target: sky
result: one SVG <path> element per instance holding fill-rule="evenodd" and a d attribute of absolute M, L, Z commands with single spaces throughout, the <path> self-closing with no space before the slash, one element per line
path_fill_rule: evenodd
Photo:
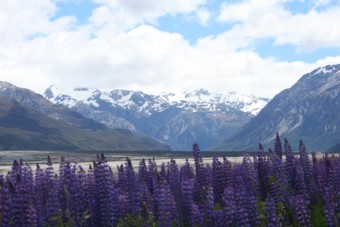
<path fill-rule="evenodd" d="M 138 90 L 151 94 L 156 94 L 166 91 L 176 92 L 201 88 L 220 93 L 233 91 L 271 98 L 283 90 L 292 86 L 303 75 L 318 67 L 340 63 L 340 0 L 163 0 L 1 0 L 0 17 L 0 81 L 4 81 L 42 93 L 51 85 L 67 88 L 80 87 L 98 88 L 104 90 L 121 89 Z"/>

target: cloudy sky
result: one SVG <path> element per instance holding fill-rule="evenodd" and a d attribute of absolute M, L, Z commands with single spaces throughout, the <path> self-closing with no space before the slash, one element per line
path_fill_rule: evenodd
<path fill-rule="evenodd" d="M 10 82 L 18 86 L 28 88 L 41 93 L 49 86 L 53 84 L 60 87 L 88 87 L 108 90 L 118 88 L 140 90 L 149 93 L 158 93 L 164 91 L 177 91 L 204 88 L 217 92 L 237 91 L 267 97 L 272 97 L 282 90 L 291 86 L 304 74 L 319 66 L 340 63 L 340 0 L 151 0 L 1 0 L 0 17 L 0 80 Z"/>

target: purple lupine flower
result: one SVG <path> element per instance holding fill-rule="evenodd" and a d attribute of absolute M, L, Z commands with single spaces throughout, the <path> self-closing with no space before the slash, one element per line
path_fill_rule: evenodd
<path fill-rule="evenodd" d="M 153 204 L 152 197 L 145 182 L 141 182 L 139 185 L 140 200 L 140 204 L 141 210 L 140 212 L 142 217 L 147 218 L 151 215 L 153 214 Z"/>
<path fill-rule="evenodd" d="M 335 190 L 340 191 L 340 165 L 339 158 L 334 156 L 334 154 L 331 159 L 332 167 L 331 173 L 333 178 L 333 183 Z"/>
<path fill-rule="evenodd" d="M 190 211 L 191 209 L 190 216 L 190 226 L 202 226 L 202 220 L 200 212 L 199 206 L 192 201 L 190 205 Z"/>
<path fill-rule="evenodd" d="M 146 183 L 151 194 L 152 192 L 153 194 L 154 186 L 154 180 L 156 176 L 157 168 L 156 162 L 153 160 L 149 159 L 148 164 L 148 173 L 146 179 L 147 180 Z"/>
<path fill-rule="evenodd" d="M 220 204 L 221 206 L 222 202 L 222 197 L 223 191 L 226 185 L 225 184 L 226 180 L 222 178 L 226 176 L 223 174 L 223 170 L 222 163 L 217 159 L 219 158 L 215 156 L 214 158 L 213 156 L 212 171 L 212 183 L 214 199 L 214 202 Z"/>
<path fill-rule="evenodd" d="M 310 214 L 308 210 L 306 201 L 305 200 L 303 195 L 296 195 L 296 196 L 292 198 L 292 202 L 295 213 L 295 216 L 299 226 L 307 226 L 305 227 L 311 226 L 310 219 Z"/>
<path fill-rule="evenodd" d="M 335 168 L 338 165 L 334 165 L 331 160 L 328 156 L 328 154 L 325 154 L 324 167 L 325 165 L 325 175 L 326 173 L 325 179 L 327 183 L 328 187 L 333 188 L 331 189 L 336 190 L 339 186 L 339 180 L 337 176 L 337 172 Z"/>
<path fill-rule="evenodd" d="M 153 187 L 152 185 L 153 190 L 152 194 L 153 198 L 153 204 L 155 217 L 158 217 L 159 204 L 160 200 L 161 187 L 160 183 L 161 185 L 159 174 L 157 171 L 157 169 L 155 169 L 155 170 L 152 181 L 153 181 Z"/>
<path fill-rule="evenodd" d="M 224 162 L 223 164 L 219 161 L 217 157 L 214 157 L 213 159 L 211 176 L 212 174 L 212 182 L 211 184 L 213 188 L 214 198 L 214 202 L 219 204 L 222 205 L 224 204 L 222 197 L 224 189 L 227 185 L 228 180 L 227 169 L 227 164 L 228 164 L 225 158 L 224 157 Z M 207 184 L 208 188 L 209 184 Z"/>
<path fill-rule="evenodd" d="M 209 163 L 208 162 L 205 168 L 206 170 L 206 187 L 208 187 L 212 186 L 212 169 Z M 226 170 L 226 175 L 228 178 L 228 173 Z M 224 167 L 226 167 L 225 165 Z"/>
<path fill-rule="evenodd" d="M 314 178 L 313 175 L 312 166 L 307 153 L 306 148 L 301 139 L 300 142 L 299 148 L 300 152 L 300 162 L 302 167 L 303 175 L 304 173 L 304 178 L 307 189 L 307 191 L 309 195 L 309 199 L 310 199 L 313 201 L 317 201 L 317 191 Z"/>
<path fill-rule="evenodd" d="M 135 177 L 134 187 L 133 190 L 133 194 L 131 200 L 133 205 L 132 210 L 133 208 L 133 214 L 137 216 L 140 215 L 141 209 L 141 201 L 140 197 L 141 197 L 140 187 L 141 181 L 140 183 L 139 178 L 137 174 Z"/>
<path fill-rule="evenodd" d="M 326 220 L 328 226 L 338 226 L 339 223 L 337 217 L 335 209 L 334 196 L 334 192 L 331 192 L 330 188 L 329 187 L 325 187 L 324 191 L 325 193 L 323 197 L 324 197 L 324 213 Z"/>
<path fill-rule="evenodd" d="M 162 181 L 165 180 L 166 180 L 166 169 L 165 164 L 163 161 L 161 165 L 161 170 L 159 174 L 160 174 L 160 177 Z"/>
<path fill-rule="evenodd" d="M 158 220 L 160 224 L 160 226 L 172 226 L 173 222 L 177 220 L 176 213 L 177 215 L 174 199 L 169 187 L 166 181 L 160 183 L 160 194 L 158 206 Z"/>
<path fill-rule="evenodd" d="M 59 195 L 58 195 L 60 184 L 58 177 L 54 172 L 52 163 L 50 158 L 48 155 L 47 167 L 45 173 L 45 180 L 46 178 L 45 186 L 45 190 L 44 194 L 46 198 L 46 218 L 47 224 L 52 226 L 56 224 L 56 220 L 52 220 L 59 215 L 60 205 Z"/>
<path fill-rule="evenodd" d="M 4 204 L 5 192 L 4 187 L 5 189 L 5 182 L 4 177 L 1 173 L 0 176 L 0 217 L 3 217 L 4 213 Z M 1 221 L 0 223 L 1 225 Z"/>
<path fill-rule="evenodd" d="M 235 226 L 236 224 L 236 207 L 235 196 L 233 187 L 226 187 L 224 191 L 224 197 L 226 206 L 225 207 L 225 216 L 226 226 Z"/>
<path fill-rule="evenodd" d="M 268 169 L 268 172 L 270 172 L 270 191 L 271 195 L 275 201 L 276 202 L 283 202 L 289 198 L 291 192 L 288 180 L 286 174 L 284 163 L 283 164 L 282 159 L 279 158 L 276 153 L 270 152 L 269 153 L 270 169 Z"/>
<path fill-rule="evenodd" d="M 3 175 L 0 175 L 0 199 L 1 197 L 0 204 L 0 226 L 9 226 L 10 217 L 11 201 L 10 191 L 9 186 L 10 188 L 9 182 L 5 179 Z"/>
<path fill-rule="evenodd" d="M 270 194 L 269 193 L 265 201 L 266 203 L 266 208 L 267 226 L 270 227 L 278 227 L 282 226 L 282 225 L 279 218 L 277 214 L 277 211 L 274 199 L 272 198 Z"/>
<path fill-rule="evenodd" d="M 63 170 L 60 170 L 60 173 L 63 173 L 63 176 L 60 176 L 59 185 L 59 192 L 58 192 L 60 204 L 60 210 L 62 217 L 62 219 L 65 224 L 73 220 L 68 219 L 71 215 L 72 205 L 72 201 L 70 192 L 70 188 L 73 187 L 73 179 L 71 170 L 71 166 L 70 162 L 65 162 L 63 165 Z"/>
<path fill-rule="evenodd" d="M 128 158 L 126 158 L 125 168 L 126 180 L 127 190 L 129 197 L 132 210 L 136 215 L 137 213 L 135 212 L 138 212 L 139 208 L 138 200 L 135 199 L 135 192 L 137 193 L 139 193 L 135 191 L 138 189 L 136 183 L 136 175 L 133 168 L 131 160 Z"/>
<path fill-rule="evenodd" d="M 167 180 L 170 186 L 171 191 L 175 194 L 177 194 L 177 192 L 175 191 L 181 192 L 179 191 L 180 187 L 180 172 L 175 160 L 172 159 L 170 162 L 170 164 L 168 166 L 168 171 Z"/>
<path fill-rule="evenodd" d="M 318 192 L 319 197 L 323 197 L 323 196 L 325 193 L 325 188 L 327 184 L 328 186 L 328 182 L 326 174 L 326 167 L 323 160 L 322 160 L 317 161 L 315 153 L 313 153 L 313 177 L 314 177 Z"/>
<path fill-rule="evenodd" d="M 183 181 L 188 179 L 192 179 L 194 176 L 194 172 L 187 158 L 186 161 L 184 165 L 180 168 L 180 180 Z"/>
<path fill-rule="evenodd" d="M 206 210 L 206 221 L 205 219 L 206 226 L 215 226 L 215 209 L 214 211 L 215 206 L 214 199 L 214 195 L 213 188 L 211 187 L 209 187 L 207 191 L 207 196 L 206 207 L 205 212 Z"/>
<path fill-rule="evenodd" d="M 194 144 L 193 145 L 193 152 L 195 167 L 196 176 L 198 177 L 200 183 L 204 181 L 204 169 L 203 158 L 198 144 L 196 143 Z"/>
<path fill-rule="evenodd" d="M 249 219 L 251 226 L 260 226 L 260 213 L 257 204 L 256 196 L 254 195 L 247 194 L 248 199 L 247 197 L 248 204 L 247 202 L 247 207 L 249 218 Z"/>
<path fill-rule="evenodd" d="M 243 180 L 241 176 L 236 176 L 235 179 L 235 188 L 237 189 L 234 193 L 235 197 L 236 211 L 235 215 L 236 217 L 237 226 L 250 226 L 251 224 L 251 220 L 249 219 L 248 200 L 247 191 L 246 193 L 245 188 Z"/>
<path fill-rule="evenodd" d="M 45 205 L 46 197 L 46 192 L 45 194 L 46 188 L 45 186 L 46 182 L 46 172 L 45 172 L 40 168 L 39 164 L 37 164 L 37 168 L 35 174 L 35 188 L 34 190 L 35 194 L 34 198 L 35 204 L 36 209 L 37 207 L 37 217 L 38 217 L 37 221 L 37 225 L 40 226 L 44 226 L 45 224 L 47 214 L 46 213 L 46 203 Z"/>
<path fill-rule="evenodd" d="M 117 194 L 118 194 L 119 216 L 124 218 L 126 215 L 127 214 L 131 213 L 131 207 L 129 202 L 129 198 L 126 192 L 117 190 Z"/>
<path fill-rule="evenodd" d="M 210 226 L 222 227 L 226 226 L 225 223 L 225 219 L 224 210 L 222 209 L 218 210 L 215 210 L 214 213 L 214 218 L 215 220 L 213 224 L 215 224 Z"/>
<path fill-rule="evenodd" d="M 310 198 L 309 197 L 305 180 L 305 175 L 303 173 L 302 167 L 300 166 L 298 166 L 297 171 L 297 179 L 296 177 L 297 184 L 295 189 L 297 194 L 301 194 L 305 196 L 306 198 Z"/>
<path fill-rule="evenodd" d="M 96 206 L 96 192 L 95 177 L 92 165 L 89 165 L 89 169 L 86 175 L 85 182 L 85 196 L 84 200 L 85 198 L 84 204 L 85 202 L 85 207 L 88 209 L 89 217 L 87 221 L 88 226 L 94 226 L 96 222 L 97 217 Z"/>
<path fill-rule="evenodd" d="M 185 225 L 189 225 L 190 223 L 191 208 L 191 204 L 193 200 L 193 189 L 192 180 L 188 179 L 183 181 L 182 180 L 181 189 L 181 196 L 182 200 L 181 202 L 182 206 L 181 207 L 181 211 L 183 223 Z"/>
<path fill-rule="evenodd" d="M 79 195 L 83 193 L 77 188 L 79 188 L 78 184 L 79 184 L 78 180 L 77 169 L 76 165 L 70 165 L 69 175 L 67 174 L 66 173 L 65 180 L 65 190 L 67 190 L 69 194 L 68 195 L 70 201 L 69 204 L 69 211 L 73 222 L 78 223 L 80 222 L 79 218 L 81 214 L 78 213 L 80 213 L 80 209 L 84 206 L 82 203 L 81 197 L 83 197 Z M 79 203 L 80 203 L 82 204 L 78 204 Z"/>
<path fill-rule="evenodd" d="M 304 148 L 300 146 L 300 159 L 294 158 L 289 145 L 285 142 L 286 161 L 282 162 L 276 153 L 272 152 L 259 154 L 252 163 L 249 157 L 245 157 L 242 164 L 233 165 L 225 159 L 222 164 L 215 157 L 212 167 L 205 167 L 196 146 L 197 166 L 195 162 L 196 174 L 188 162 L 179 170 L 173 159 L 158 173 L 154 159 L 150 161 L 147 169 L 143 160 L 137 175 L 128 160 L 126 164 L 118 168 L 118 183 L 103 156 L 99 156 L 94 164 L 94 170 L 90 169 L 87 173 L 77 164 L 72 165 L 62 160 L 59 176 L 55 176 L 50 159 L 46 171 L 38 167 L 33 178 L 33 171 L 21 162 L 15 161 L 11 171 L 6 177 L 0 176 L 0 226 L 16 225 L 21 226 L 54 226 L 58 225 L 87 226 L 115 226 L 119 217 L 125 219 L 128 213 L 143 218 L 143 225 L 147 226 L 151 224 L 148 220 L 150 216 L 154 216 L 161 225 L 206 226 L 259 226 L 259 212 L 256 199 L 259 199 L 260 208 L 266 202 L 266 213 L 268 225 L 280 226 L 280 221 L 285 225 L 310 225 L 310 211 L 316 204 L 315 198 L 321 198 L 324 204 L 324 212 L 328 225 L 334 226 L 338 225 L 337 215 L 340 211 L 340 196 L 339 191 L 340 173 L 340 158 L 326 155 L 323 160 L 317 160 L 313 154 L 313 165 L 310 164 Z M 265 200 L 260 198 L 259 186 L 263 180 L 264 175 L 268 180 L 267 194 Z M 216 204 L 214 193 L 218 193 L 223 188 L 220 204 Z M 90 216 L 84 221 L 86 210 Z M 61 220 L 55 218 L 61 215 Z M 280 219 L 276 216 L 280 213 Z"/>
<path fill-rule="evenodd" d="M 195 164 L 196 169 L 199 166 L 203 165 L 203 160 L 201 152 L 198 144 L 196 143 L 194 144 L 193 145 L 193 153 Z"/>
<path fill-rule="evenodd" d="M 257 162 L 257 172 L 259 183 L 259 192 L 262 199 L 264 200 L 266 196 L 269 191 L 269 178 L 267 170 L 268 168 L 268 163 L 266 159 L 266 155 L 263 148 L 261 144 L 259 146 L 259 150 Z"/>
<path fill-rule="evenodd" d="M 283 163 L 281 158 L 275 153 L 270 149 L 269 148 L 268 160 L 270 163 L 271 164 L 270 169 L 267 170 L 272 172 L 270 174 L 270 175 L 275 176 L 276 179 L 279 179 L 283 177 L 284 171 Z"/>
<path fill-rule="evenodd" d="M 284 148 L 285 146 L 286 163 L 285 167 L 286 175 L 287 176 L 289 185 L 292 190 L 296 187 L 296 171 L 295 158 L 290 144 L 286 138 L 285 137 L 285 141 Z"/>
<path fill-rule="evenodd" d="M 226 180 L 225 184 L 226 186 L 224 188 L 228 186 L 231 186 L 232 184 L 232 165 L 230 161 L 225 157 L 223 157 L 223 172 L 225 175 L 225 180 Z"/>
<path fill-rule="evenodd" d="M 120 166 L 117 166 L 118 170 L 118 181 L 117 185 L 121 191 L 127 192 L 128 191 L 127 186 L 127 181 L 126 170 L 123 165 L 122 163 Z"/>
<path fill-rule="evenodd" d="M 196 174 L 193 179 L 193 201 L 198 204 L 200 204 L 204 203 L 204 193 L 203 189 L 205 189 L 204 185 L 201 189 L 201 186 L 199 182 L 199 180 Z"/>
<path fill-rule="evenodd" d="M 202 155 L 200 151 L 199 145 L 196 142 L 193 146 L 193 151 L 195 163 L 195 169 L 196 175 L 194 176 L 195 180 L 194 189 L 194 198 L 197 203 L 201 203 L 205 200 L 204 195 L 203 188 L 206 187 L 207 183 L 207 172 L 205 168 L 204 167 Z"/>
<path fill-rule="evenodd" d="M 139 163 L 138 172 L 139 180 L 140 182 L 144 182 L 147 183 L 148 179 L 147 180 L 148 173 L 147 168 L 144 157 Z"/>
<path fill-rule="evenodd" d="M 34 204 L 33 197 L 31 190 L 31 182 L 33 182 L 33 176 L 32 172 L 30 168 L 26 166 L 24 166 L 22 162 L 15 162 L 12 171 L 12 176 L 7 178 L 8 182 L 10 186 L 10 193 L 11 201 L 9 223 L 11 223 L 15 226 L 37 226 L 36 217 L 36 212 Z"/>
<path fill-rule="evenodd" d="M 249 194 L 253 195 L 257 195 L 259 190 L 258 187 L 258 179 L 257 172 L 255 168 L 255 163 L 257 164 L 257 162 L 256 162 L 253 164 L 248 154 L 244 154 L 244 155 L 241 167 L 240 165 L 240 170 L 244 179 L 245 185 Z M 258 160 L 256 159 L 255 159 L 256 161 Z"/>
<path fill-rule="evenodd" d="M 278 158 L 279 157 L 282 161 L 282 156 L 283 152 L 282 149 L 282 145 L 279 135 L 279 134 L 277 131 L 276 138 L 274 147 L 274 151 Z"/>
<path fill-rule="evenodd" d="M 73 192 L 72 199 L 74 200 L 72 204 L 72 212 L 74 217 L 74 221 L 81 224 L 85 223 L 84 216 L 85 212 L 88 212 L 85 206 L 86 204 L 86 187 L 85 189 L 86 183 L 86 176 L 87 178 L 85 171 L 82 167 L 81 165 L 74 165 L 72 166 L 74 177 L 74 185 L 72 188 Z"/>
<path fill-rule="evenodd" d="M 99 160 L 94 171 L 95 176 L 96 194 L 96 204 L 97 214 L 98 222 L 97 220 L 98 225 L 105 226 L 114 226 L 117 220 L 118 215 L 119 216 L 117 208 L 117 198 L 113 196 L 117 193 L 114 192 L 114 180 L 112 174 L 108 165 L 104 157 L 100 160 Z"/>
<path fill-rule="evenodd" d="M 168 170 L 167 181 L 169 185 L 171 192 L 173 193 L 176 206 L 178 221 L 176 222 L 180 223 L 179 219 L 180 220 L 182 219 L 181 204 L 181 187 L 180 176 L 180 172 L 175 160 L 171 159 L 170 164 L 168 166 Z"/>

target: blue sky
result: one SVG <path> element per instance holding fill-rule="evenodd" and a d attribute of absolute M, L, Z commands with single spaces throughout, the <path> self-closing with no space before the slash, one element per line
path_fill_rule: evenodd
<path fill-rule="evenodd" d="M 340 2 L 336 0 L 237 0 L 233 1 L 209 0 L 67 0 L 28 0 L 24 2 L 17 0 L 4 2 L 0 11 L 0 31 L 3 35 L 0 39 L 0 80 L 5 80 L 41 93 L 50 85 L 75 87 L 80 86 L 89 86 L 107 90 L 117 88 L 142 90 L 149 93 L 204 88 L 217 92 L 237 91 L 268 97 L 272 97 L 282 90 L 291 86 L 304 74 L 319 66 L 340 63 L 340 24 Z"/>
<path fill-rule="evenodd" d="M 182 35 L 191 45 L 195 45 L 198 39 L 208 36 L 216 36 L 231 28 L 236 23 L 223 23 L 216 21 L 220 11 L 221 1 L 213 0 L 212 1 L 208 1 L 202 6 L 210 13 L 210 19 L 205 24 L 201 24 L 194 12 L 187 14 L 180 13 L 178 14 L 167 14 L 158 18 L 155 22 L 144 22 L 162 31 L 178 33 Z M 311 63 L 319 59 L 329 56 L 337 56 L 340 52 L 340 48 L 321 48 L 313 51 L 303 50 L 297 50 L 295 45 L 285 44 L 287 45 L 274 45 L 274 40 L 270 38 L 268 39 L 258 40 L 252 48 L 263 57 L 274 57 L 279 60 L 286 61 L 302 61 Z M 62 1 L 57 4 L 58 8 L 56 15 L 56 17 L 67 16 L 75 16 L 79 24 L 86 24 L 94 9 L 100 5 L 93 1 L 89 0 L 77 1 Z M 326 10 L 331 7 L 339 7 L 339 3 L 336 1 L 319 1 L 289 1 L 283 6 L 293 14 L 305 14 L 312 10 L 319 12 Z M 235 4 L 243 1 L 228 1 L 228 3 Z"/>

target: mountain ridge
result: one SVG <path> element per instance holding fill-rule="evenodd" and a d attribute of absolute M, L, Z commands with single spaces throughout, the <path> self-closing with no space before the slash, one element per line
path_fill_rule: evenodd
<path fill-rule="evenodd" d="M 189 107 L 194 104 L 201 104 L 200 108 L 213 110 L 220 104 L 226 104 L 233 108 L 234 108 L 256 115 L 270 99 L 247 94 L 238 93 L 234 91 L 223 94 L 221 93 L 214 93 L 202 88 L 193 90 L 191 91 L 187 90 L 180 93 L 164 92 L 156 95 L 152 94 L 147 94 L 141 91 L 137 91 L 120 89 L 113 89 L 108 91 L 104 90 L 103 91 L 95 88 L 77 87 L 70 89 L 59 88 L 53 85 L 52 85 L 44 91 L 44 97 L 56 104 L 62 104 L 72 108 L 79 101 L 91 105 L 98 106 L 98 103 L 95 102 L 97 98 L 102 96 L 102 99 L 108 101 L 113 105 L 125 108 L 130 108 L 134 105 L 139 105 L 139 112 L 144 110 L 145 114 L 152 114 L 144 109 L 148 104 L 154 110 L 159 112 L 163 111 L 165 106 L 168 105 L 177 106 L 177 107 L 195 111 L 195 110 Z M 150 104 L 145 102 L 150 101 Z"/>
<path fill-rule="evenodd" d="M 256 150 L 259 143 L 269 146 L 274 142 L 276 132 L 279 132 L 281 136 L 286 137 L 293 144 L 298 144 L 299 139 L 303 139 L 305 143 L 309 145 L 309 150 L 321 151 L 325 151 L 335 144 L 339 143 L 340 133 L 340 118 L 337 114 L 340 110 L 340 64 L 336 65 L 329 65 L 318 68 L 304 75 L 290 88 L 284 90 L 275 96 L 260 113 L 243 126 L 240 131 L 230 138 L 224 140 L 222 143 L 214 148 L 218 150 L 224 150 L 228 149 L 235 150 Z"/>
<path fill-rule="evenodd" d="M 55 104 L 60 104 L 68 107 L 80 113 L 89 118 L 113 128 L 123 128 L 138 132 L 155 138 L 163 142 L 168 144 L 176 150 L 190 150 L 193 143 L 200 142 L 202 149 L 206 148 L 215 143 L 225 136 L 231 135 L 246 122 L 261 108 L 268 102 L 268 99 L 256 97 L 251 95 L 240 95 L 235 92 L 231 92 L 226 95 L 210 92 L 205 89 L 198 89 L 177 94 L 169 92 L 163 92 L 158 95 L 147 94 L 140 91 L 135 91 L 119 89 L 114 89 L 110 91 L 102 91 L 98 89 L 92 88 L 61 89 L 51 85 L 45 92 L 45 97 Z"/>
<path fill-rule="evenodd" d="M 109 129 L 104 125 L 87 118 L 82 115 L 63 106 L 53 104 L 41 95 L 25 88 L 20 88 L 6 82 L 0 82 L 0 149 L 13 150 L 22 149 L 47 150 L 94 150 L 92 151 L 105 150 L 171 150 L 170 147 L 151 138 L 133 133 L 128 130 L 120 129 Z"/>

